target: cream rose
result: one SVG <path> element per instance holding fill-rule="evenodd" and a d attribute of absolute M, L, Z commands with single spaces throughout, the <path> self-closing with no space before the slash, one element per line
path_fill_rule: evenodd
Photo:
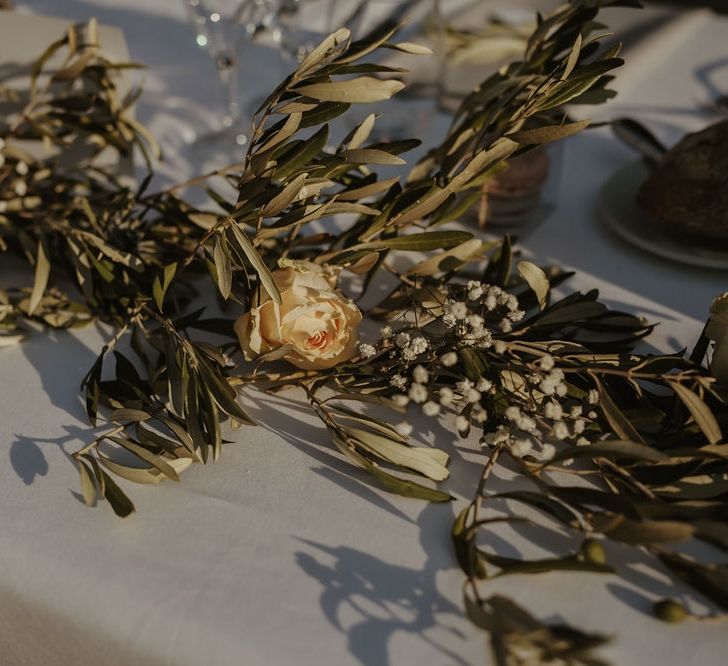
<path fill-rule="evenodd" d="M 351 300 L 344 297 L 335 287 L 335 275 L 313 263 L 289 261 L 272 273 L 283 303 L 278 304 L 265 292 L 260 302 L 236 321 L 235 330 L 246 358 L 250 360 L 277 350 L 276 355 L 303 369 L 322 369 L 332 367 L 354 356 L 358 339 L 357 330 L 362 317 L 358 308 Z"/>

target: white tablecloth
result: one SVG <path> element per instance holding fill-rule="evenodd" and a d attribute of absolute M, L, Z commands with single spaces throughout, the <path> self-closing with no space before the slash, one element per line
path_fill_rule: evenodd
<path fill-rule="evenodd" d="M 249 405 L 261 427 L 238 430 L 219 465 L 187 471 L 182 483 L 129 489 L 139 511 L 126 521 L 117 520 L 105 504 L 87 510 L 78 499 L 76 472 L 67 454 L 91 438 L 77 388 L 103 342 L 105 332 L 91 328 L 75 333 L 41 333 L 18 347 L 1 350 L 0 446 L 7 458 L 0 470 L 0 666 L 121 665 L 229 666 L 275 664 L 320 665 L 489 664 L 486 638 L 462 616 L 461 577 L 452 554 L 448 531 L 454 514 L 473 491 L 479 460 L 471 445 L 457 442 L 442 428 L 417 433 L 451 452 L 453 474 L 448 489 L 461 499 L 450 505 L 426 505 L 377 492 L 338 458 L 317 423 L 275 400 Z M 597 222 L 595 211 L 598 189 L 612 171 L 632 155 L 605 132 L 595 130 L 567 142 L 558 210 L 523 240 L 526 253 L 579 270 L 574 287 L 599 287 L 610 302 L 663 322 L 652 339 L 663 350 L 692 345 L 713 296 L 726 288 L 725 273 L 681 266 L 652 257 L 617 240 Z M 627 559 L 619 567 L 625 578 L 578 574 L 502 579 L 488 589 L 506 593 L 542 615 L 618 636 L 602 653 L 619 664 L 725 664 L 726 638 L 722 627 L 689 623 L 677 630 L 650 618 L 650 601 L 674 593 L 667 576 L 648 571 L 641 562 Z M 194 45 L 181 2 L 155 0 L 25 0 L 22 10 L 81 20 L 93 16 L 124 29 L 132 58 L 150 65 L 138 116 L 160 137 L 173 162 L 163 169 L 164 178 L 182 178 L 199 170 L 185 145 L 186 113 L 200 126 L 214 111 L 219 92 L 212 62 Z M 706 95 L 698 67 L 723 58 L 728 28 L 709 14 L 698 13 L 662 28 L 654 37 L 633 47 L 634 59 L 624 68 L 621 99 L 599 113 L 623 111 L 656 122 L 665 139 L 709 120 L 692 110 Z M 264 91 L 276 64 L 250 59 L 249 96 Z M 514 532 L 503 554 L 539 555 L 560 545 L 544 543 L 540 552 Z M 727 90 L 725 69 L 713 78 Z"/>

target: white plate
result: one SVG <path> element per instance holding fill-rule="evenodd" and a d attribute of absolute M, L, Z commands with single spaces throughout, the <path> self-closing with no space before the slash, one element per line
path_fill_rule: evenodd
<path fill-rule="evenodd" d="M 602 186 L 599 198 L 599 212 L 602 219 L 609 228 L 626 241 L 653 254 L 678 262 L 708 268 L 728 270 L 728 248 L 720 250 L 718 241 L 703 241 L 684 235 L 666 232 L 663 225 L 653 219 L 637 205 L 636 199 L 639 188 L 648 174 L 648 168 L 640 161 L 636 161 L 619 168 Z"/>

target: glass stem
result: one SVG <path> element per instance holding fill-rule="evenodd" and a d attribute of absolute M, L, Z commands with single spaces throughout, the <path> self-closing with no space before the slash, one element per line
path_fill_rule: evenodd
<path fill-rule="evenodd" d="M 225 127 L 230 127 L 241 119 L 240 104 L 239 63 L 234 55 L 224 53 L 219 55 L 217 59 L 218 73 L 224 96 L 225 110 L 225 115 L 223 118 L 223 123 Z"/>

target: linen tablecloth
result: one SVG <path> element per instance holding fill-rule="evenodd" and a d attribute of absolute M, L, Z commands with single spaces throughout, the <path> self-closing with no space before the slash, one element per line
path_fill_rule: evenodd
<path fill-rule="evenodd" d="M 122 522 L 102 503 L 93 510 L 82 506 L 69 453 L 91 438 L 77 388 L 109 332 L 91 327 L 76 333 L 38 332 L 21 345 L 0 351 L 0 447 L 6 463 L 0 467 L 0 665 L 225 666 L 276 664 L 320 665 L 489 664 L 487 639 L 462 616 L 461 578 L 449 542 L 450 521 L 473 491 L 480 461 L 474 442 L 458 442 L 443 428 L 421 423 L 415 434 L 452 454 L 452 479 L 445 486 L 460 499 L 449 505 L 427 505 L 381 493 L 341 461 L 314 420 L 277 398 L 247 404 L 260 427 L 237 430 L 219 465 L 189 469 L 181 484 L 130 487 L 138 512 Z M 573 287 L 598 287 L 609 302 L 662 322 L 651 341 L 665 351 L 694 343 L 713 297 L 726 288 L 725 273 L 671 264 L 624 244 L 599 224 L 595 211 L 598 190 L 611 173 L 633 155 L 603 130 L 586 132 L 566 143 L 558 205 L 552 215 L 523 239 L 524 251 L 542 263 L 556 263 L 578 270 Z M 219 95 L 212 61 L 196 47 L 180 1 L 149 0 L 25 0 L 19 9 L 77 20 L 97 16 L 101 23 L 123 27 L 132 59 L 149 65 L 138 116 L 161 140 L 170 160 L 161 170 L 161 178 L 184 178 L 220 156 L 195 157 L 188 149 L 185 135 L 208 121 Z M 650 601 L 674 594 L 669 578 L 629 559 L 618 565 L 624 577 L 600 578 L 592 574 L 549 575 L 522 579 L 511 577 L 490 585 L 541 615 L 618 637 L 601 652 L 619 664 L 725 664 L 726 632 L 719 626 L 688 624 L 676 630 L 651 618 Z M 660 18 L 661 27 L 631 47 L 621 79 L 619 99 L 599 111 L 600 116 L 627 113 L 653 123 L 665 141 L 711 120 L 695 107 L 712 94 L 701 74 L 710 65 L 710 85 L 728 89 L 724 51 L 728 33 L 726 21 L 706 12 Z M 275 59 L 258 52 L 246 60 L 251 72 L 246 92 L 252 98 L 266 90 L 276 74 Z M 544 555 L 557 544 L 534 546 L 514 532 L 503 554 Z M 0 272 L 4 281 L 21 275 L 5 264 Z M 431 123 L 432 137 L 445 128 L 445 118 Z M 631 21 L 621 13 L 611 13 L 624 26 Z M 615 548 L 611 561 L 625 555 Z"/>

